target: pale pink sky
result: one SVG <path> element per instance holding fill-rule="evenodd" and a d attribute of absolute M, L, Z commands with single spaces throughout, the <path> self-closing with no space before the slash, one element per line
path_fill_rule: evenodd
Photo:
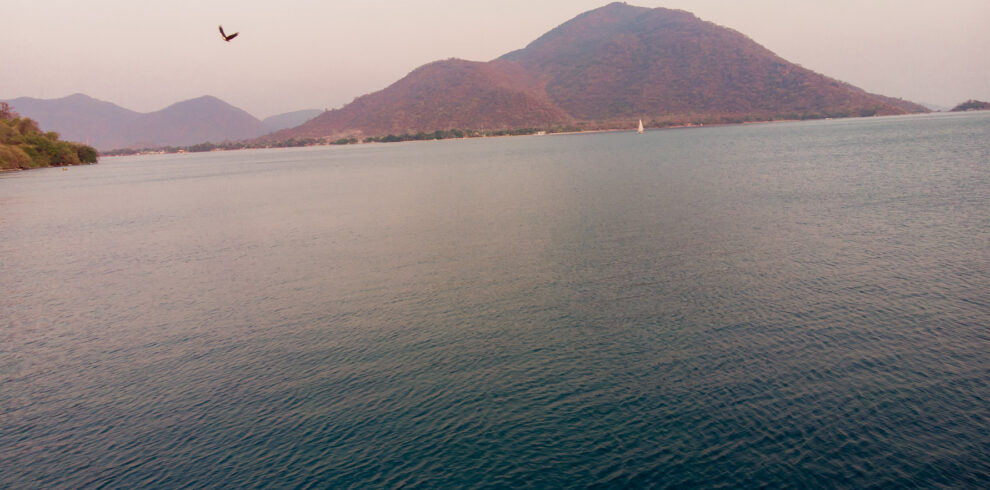
<path fill-rule="evenodd" d="M 212 94 L 261 118 L 298 109 L 338 107 L 365 93 L 379 90 L 426 62 L 453 57 L 484 61 L 522 47 L 540 35 L 580 13 L 607 4 L 605 0 L 493 0 L 482 2 L 439 0 L 195 0 L 0 1 L 0 99 L 23 96 L 54 98 L 79 92 L 138 111 L 155 111 L 177 101 Z M 705 20 L 738 30 L 786 59 L 876 93 L 950 107 L 970 97 L 990 101 L 990 64 L 986 54 L 990 48 L 990 0 L 641 0 L 632 5 L 685 9 Z M 218 23 L 242 35 L 230 43 L 222 42 L 216 29 Z"/>

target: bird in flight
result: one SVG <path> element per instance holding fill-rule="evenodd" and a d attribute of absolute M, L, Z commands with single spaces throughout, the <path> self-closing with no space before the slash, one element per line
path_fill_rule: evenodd
<path fill-rule="evenodd" d="M 225 41 L 229 42 L 233 39 L 238 36 L 238 32 L 228 35 L 226 35 L 221 25 L 220 27 L 219 25 L 219 31 L 222 37 Z"/>

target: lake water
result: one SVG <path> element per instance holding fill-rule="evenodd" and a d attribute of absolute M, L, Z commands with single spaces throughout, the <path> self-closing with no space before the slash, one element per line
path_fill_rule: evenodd
<path fill-rule="evenodd" d="M 787 487 L 990 486 L 990 112 L 633 132 L 108 158 L 98 165 L 3 174 L 0 184 L 0 488 L 272 487 Z"/>

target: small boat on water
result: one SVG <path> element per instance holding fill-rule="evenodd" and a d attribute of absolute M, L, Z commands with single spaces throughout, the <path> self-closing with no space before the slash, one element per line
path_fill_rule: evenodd
<path fill-rule="evenodd" d="M 637 129 L 638 134 L 643 134 L 644 132 L 644 127 L 641 119 L 639 120 L 638 131 Z"/>

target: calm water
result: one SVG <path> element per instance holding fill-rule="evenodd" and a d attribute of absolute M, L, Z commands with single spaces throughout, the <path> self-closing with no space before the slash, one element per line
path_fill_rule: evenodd
<path fill-rule="evenodd" d="M 479 487 L 988 486 L 990 478 L 990 113 L 981 113 L 622 133 L 514 138 L 104 159 L 98 166 L 3 174 L 0 181 L 0 487 Z"/>

